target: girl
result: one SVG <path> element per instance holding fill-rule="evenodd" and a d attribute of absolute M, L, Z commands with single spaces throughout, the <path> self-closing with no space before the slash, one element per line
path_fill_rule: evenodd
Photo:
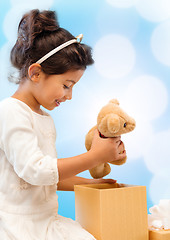
<path fill-rule="evenodd" d="M 56 190 L 73 190 L 74 184 L 100 183 L 107 182 L 114 182 L 114 180 L 106 180 L 102 179 L 96 180 L 80 178 L 76 176 L 80 172 L 92 168 L 98 164 L 107 162 L 108 159 L 117 160 L 124 158 L 127 152 L 119 153 L 124 150 L 124 146 L 119 137 L 111 139 L 101 139 L 96 131 L 91 150 L 78 156 L 62 159 L 57 159 L 55 144 L 55 129 L 53 121 L 49 114 L 40 108 L 42 105 L 45 109 L 52 110 L 67 100 L 71 100 L 73 86 L 80 80 L 87 66 L 93 63 L 91 55 L 91 49 L 87 46 L 80 43 L 82 35 L 76 38 L 64 29 L 59 27 L 54 12 L 50 11 L 39 12 L 38 10 L 33 10 L 23 16 L 18 27 L 18 38 L 11 52 L 11 61 L 14 67 L 19 69 L 20 74 L 18 90 L 10 97 L 0 102 L 0 213 L 0 238 L 4 240 L 89 240 L 95 238 L 87 232 L 76 222 L 58 215 L 57 212 L 58 208 Z"/>

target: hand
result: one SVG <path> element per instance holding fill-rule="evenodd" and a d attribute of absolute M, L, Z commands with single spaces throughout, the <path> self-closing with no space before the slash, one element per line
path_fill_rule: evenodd
<path fill-rule="evenodd" d="M 89 179 L 89 183 L 92 184 L 100 184 L 104 183 L 113 184 L 117 182 L 117 180 L 111 179 L 106 179 L 100 178 L 98 179 Z"/>
<path fill-rule="evenodd" d="M 120 143 L 118 147 L 120 152 L 121 153 L 125 151 L 125 147 L 123 142 L 120 140 Z"/>
<path fill-rule="evenodd" d="M 120 156 L 121 154 L 121 159 L 116 159 L 116 161 L 119 160 L 125 159 L 126 157 L 126 152 L 124 144 L 120 139 L 120 143 L 118 147 L 119 155 Z M 124 158 L 123 156 L 124 154 Z M 110 162 L 109 160 L 108 162 Z M 122 156 L 122 154 L 123 154 L 123 155 Z"/>
<path fill-rule="evenodd" d="M 101 163 L 110 162 L 122 159 L 126 157 L 126 152 L 124 147 L 124 143 L 121 141 L 121 137 L 107 138 L 101 138 L 99 135 L 99 134 L 98 130 L 96 130 L 93 138 L 92 145 L 90 151 L 92 151 L 94 155 L 94 159 L 97 159 L 97 164 Z"/>

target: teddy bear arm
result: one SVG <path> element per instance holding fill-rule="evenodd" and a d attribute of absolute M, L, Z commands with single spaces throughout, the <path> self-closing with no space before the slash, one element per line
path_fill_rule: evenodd
<path fill-rule="evenodd" d="M 95 130 L 97 129 L 97 125 L 92 128 L 90 130 L 87 134 L 85 140 L 85 146 L 88 152 L 90 150 L 93 138 Z"/>

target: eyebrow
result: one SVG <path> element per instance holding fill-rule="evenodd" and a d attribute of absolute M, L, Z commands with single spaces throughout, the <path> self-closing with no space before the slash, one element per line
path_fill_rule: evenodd
<path fill-rule="evenodd" d="M 75 84 L 75 81 L 73 80 L 65 80 L 71 82 L 74 84 Z"/>

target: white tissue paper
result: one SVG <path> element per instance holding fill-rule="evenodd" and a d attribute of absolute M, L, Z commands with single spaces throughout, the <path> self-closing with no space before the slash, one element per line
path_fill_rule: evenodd
<path fill-rule="evenodd" d="M 152 213 L 148 215 L 148 221 L 149 229 L 156 229 L 158 230 L 163 229 L 167 230 L 170 229 L 170 199 L 161 199 L 158 205 L 155 205 L 149 209 L 149 212 Z"/>

